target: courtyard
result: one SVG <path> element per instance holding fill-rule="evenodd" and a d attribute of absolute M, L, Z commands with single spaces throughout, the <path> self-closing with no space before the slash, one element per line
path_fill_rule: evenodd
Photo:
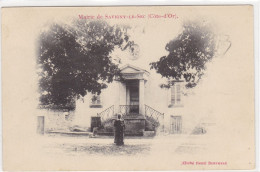
<path fill-rule="evenodd" d="M 117 146 L 113 143 L 114 139 L 113 136 L 98 136 L 94 138 L 87 136 L 76 136 L 66 135 L 52 134 L 48 134 L 41 137 L 42 147 L 43 151 L 49 154 L 61 155 L 76 156 L 136 156 L 150 156 L 154 154 L 181 154 L 200 153 L 206 149 L 206 144 L 202 140 L 203 135 L 161 135 L 154 137 L 127 136 L 125 138 L 123 146 Z"/>

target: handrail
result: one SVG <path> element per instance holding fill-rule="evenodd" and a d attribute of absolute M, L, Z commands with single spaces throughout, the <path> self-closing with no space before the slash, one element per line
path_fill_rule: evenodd
<path fill-rule="evenodd" d="M 146 118 L 152 119 L 156 120 L 154 121 L 154 125 L 159 125 L 160 123 L 159 118 L 164 118 L 164 113 L 162 113 L 158 111 L 147 105 L 145 105 L 145 114 Z"/>
<path fill-rule="evenodd" d="M 97 116 L 102 118 L 100 119 L 103 121 L 114 116 L 114 105 L 113 105 L 109 107 L 103 111 L 99 113 L 97 113 Z"/>

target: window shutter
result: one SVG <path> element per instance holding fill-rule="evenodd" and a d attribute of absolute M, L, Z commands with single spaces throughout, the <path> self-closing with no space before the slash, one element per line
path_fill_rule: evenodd
<path fill-rule="evenodd" d="M 170 87 L 167 91 L 168 105 L 168 107 L 171 107 L 172 106 L 171 97 L 171 89 Z"/>
<path fill-rule="evenodd" d="M 181 87 L 179 83 L 176 85 L 176 91 L 177 97 L 176 95 L 177 99 L 177 104 L 180 104 L 181 100 Z"/>
<path fill-rule="evenodd" d="M 96 104 L 99 104 L 100 106 L 101 102 L 101 96 L 99 95 L 97 95 L 97 99 Z"/>
<path fill-rule="evenodd" d="M 171 88 L 171 104 L 174 105 L 175 105 L 176 101 L 175 87 L 175 86 L 174 84 Z"/>
<path fill-rule="evenodd" d="M 182 105 L 182 91 L 183 83 L 181 82 L 175 82 L 174 85 L 171 86 L 168 93 L 168 97 L 169 105 L 168 103 L 169 107 L 170 107 Z"/>

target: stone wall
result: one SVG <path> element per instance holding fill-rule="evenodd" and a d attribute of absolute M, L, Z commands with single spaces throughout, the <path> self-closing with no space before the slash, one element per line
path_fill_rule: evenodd
<path fill-rule="evenodd" d="M 72 123 L 74 116 L 74 112 L 69 112 L 57 111 L 45 109 L 41 109 L 37 115 L 38 116 L 43 116 L 44 118 L 44 130 L 45 132 L 56 131 L 69 131 L 70 127 L 72 127 Z"/>

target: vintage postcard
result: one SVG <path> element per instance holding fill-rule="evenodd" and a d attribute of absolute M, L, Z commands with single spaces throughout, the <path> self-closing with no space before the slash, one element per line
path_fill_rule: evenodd
<path fill-rule="evenodd" d="M 255 169 L 254 55 L 254 11 L 251 5 L 227 6 L 134 6 L 100 7 L 9 7 L 2 8 L 2 92 L 3 122 L 3 170 L 75 170 L 230 170 L 246 170 Z"/>

